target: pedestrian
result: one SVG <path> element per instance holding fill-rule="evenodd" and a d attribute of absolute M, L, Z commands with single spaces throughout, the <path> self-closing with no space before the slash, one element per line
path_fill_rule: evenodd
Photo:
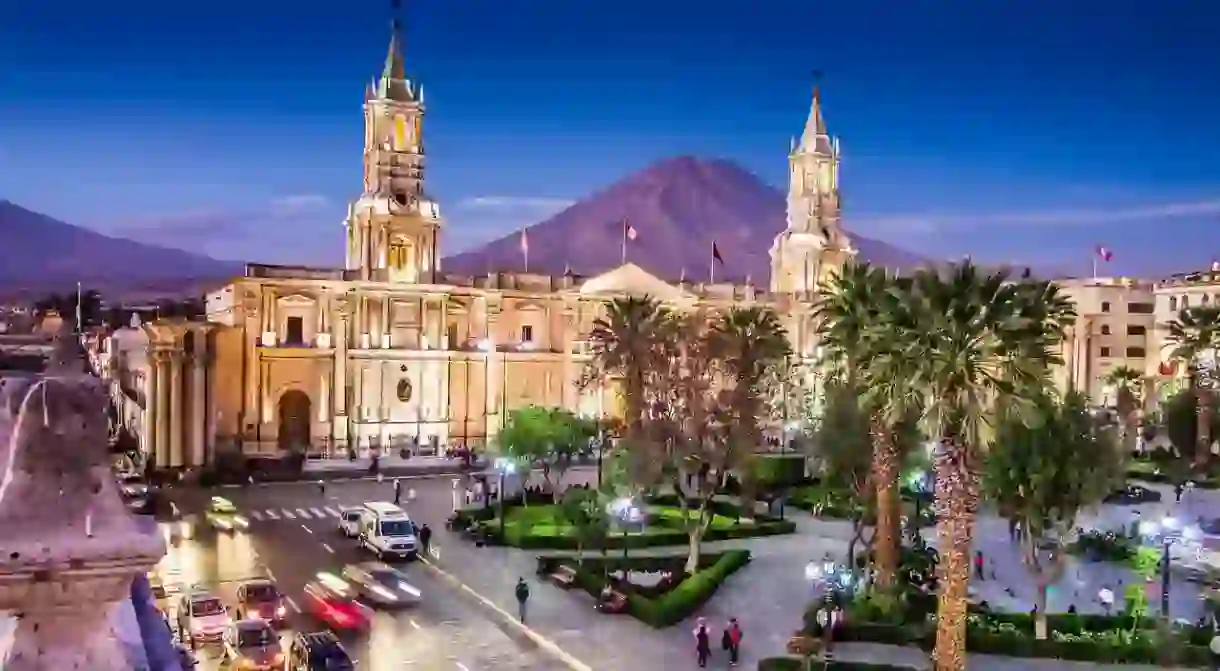
<path fill-rule="evenodd" d="M 697 625 L 693 633 L 695 640 L 695 646 L 697 661 L 699 667 L 706 667 L 710 656 L 710 638 L 705 618 L 700 617 L 697 622 Z"/>
<path fill-rule="evenodd" d="M 1184 487 L 1182 483 L 1178 483 L 1174 485 L 1175 500 L 1178 504 L 1181 502 Z"/>
<path fill-rule="evenodd" d="M 432 535 L 432 530 L 425 522 L 422 526 L 419 532 L 419 539 L 425 556 L 430 556 L 430 542 Z"/>
<path fill-rule="evenodd" d="M 730 666 L 735 666 L 738 664 L 741 640 L 742 638 L 742 631 L 736 618 L 730 618 L 722 637 L 722 646 L 728 653 Z"/>
<path fill-rule="evenodd" d="M 518 603 L 519 615 L 519 619 L 523 625 L 526 621 L 527 607 L 527 603 L 530 596 L 530 590 L 528 585 L 525 581 L 523 577 L 519 577 L 515 590 L 515 595 Z"/>
<path fill-rule="evenodd" d="M 416 490 L 413 488 L 409 488 L 407 492 L 407 499 L 408 503 L 414 502 L 416 498 Z"/>
<path fill-rule="evenodd" d="M 984 554 L 980 551 L 976 551 L 974 560 L 976 577 L 981 580 L 985 580 L 984 569 Z"/>
<path fill-rule="evenodd" d="M 317 484 L 320 497 L 325 498 L 326 493 L 325 484 L 324 480 L 318 480 Z"/>
<path fill-rule="evenodd" d="M 394 502 L 396 506 L 400 503 L 401 493 L 401 485 L 400 481 L 397 477 L 393 479 Z"/>

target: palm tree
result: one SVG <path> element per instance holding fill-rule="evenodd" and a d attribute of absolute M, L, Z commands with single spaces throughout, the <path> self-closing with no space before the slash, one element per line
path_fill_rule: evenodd
<path fill-rule="evenodd" d="M 822 299 L 815 311 L 815 318 L 819 324 L 828 376 L 851 388 L 865 388 L 864 380 L 869 379 L 872 401 L 866 411 L 870 419 L 872 442 L 872 479 L 877 491 L 877 527 L 874 541 L 878 587 L 886 589 L 892 586 L 898 563 L 899 532 L 898 528 L 899 508 L 898 484 L 902 463 L 892 427 L 886 424 L 887 409 L 896 411 L 887 414 L 904 414 L 903 404 L 884 400 L 897 401 L 897 396 L 881 392 L 896 389 L 887 383 L 897 377 L 869 376 L 866 368 L 876 362 L 879 351 L 889 349 L 895 342 L 890 320 L 894 313 L 885 311 L 887 297 L 894 284 L 882 269 L 859 263 L 844 266 L 830 278 Z"/>
<path fill-rule="evenodd" d="M 669 329 L 673 321 L 672 314 L 655 299 L 646 296 L 615 299 L 608 304 L 605 316 L 595 319 L 589 338 L 592 348 L 592 356 L 590 376 L 602 381 L 611 376 L 621 378 L 624 406 L 625 438 L 636 439 L 642 436 L 647 404 L 646 395 L 651 375 L 662 369 L 664 333 Z"/>
<path fill-rule="evenodd" d="M 1171 321 L 1168 326 L 1167 342 L 1174 346 L 1170 354 L 1172 358 L 1182 361 L 1187 366 L 1190 387 L 1197 399 L 1197 422 L 1195 455 L 1197 459 L 1208 459 L 1212 440 L 1209 423 L 1214 370 L 1200 370 L 1200 359 L 1213 357 L 1220 346 L 1220 307 L 1200 306 L 1181 310 L 1177 318 Z"/>
<path fill-rule="evenodd" d="M 984 456 L 992 442 L 1001 398 L 1007 412 L 1019 413 L 1050 386 L 1050 366 L 1060 359 L 1055 352 L 1064 327 L 1073 317 L 1072 309 L 1048 283 L 1025 281 L 1011 283 L 1004 273 L 984 274 L 967 260 L 942 272 L 920 271 L 907 288 L 890 291 L 889 308 L 895 312 L 895 352 L 871 367 L 871 375 L 890 378 L 902 359 L 917 363 L 904 383 L 920 397 L 925 435 L 935 438 L 938 444 L 934 457 L 939 544 L 942 561 L 934 668 L 938 671 L 959 671 L 965 668 L 965 631 L 973 526 L 980 494 L 980 475 Z"/>
<path fill-rule="evenodd" d="M 1115 388 L 1116 396 L 1115 403 L 1120 425 L 1120 445 L 1125 452 L 1135 451 L 1135 440 L 1138 434 L 1140 400 L 1145 377 L 1129 366 L 1122 365 L 1112 369 L 1104 378 L 1105 383 Z"/>

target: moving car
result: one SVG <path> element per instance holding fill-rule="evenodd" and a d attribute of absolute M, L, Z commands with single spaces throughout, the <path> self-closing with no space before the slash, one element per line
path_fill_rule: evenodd
<path fill-rule="evenodd" d="M 243 516 L 238 514 L 236 506 L 225 497 L 213 496 L 210 501 L 205 517 L 208 523 L 214 528 L 222 531 L 247 530 L 250 522 Z"/>
<path fill-rule="evenodd" d="M 300 633 L 296 635 L 290 645 L 286 667 L 286 671 L 351 671 L 355 669 L 354 663 L 335 635 L 329 631 L 309 633 Z"/>
<path fill-rule="evenodd" d="M 346 508 L 341 511 L 338 525 L 339 531 L 349 538 L 354 538 L 359 535 L 363 511 L 359 508 Z"/>
<path fill-rule="evenodd" d="M 375 562 L 365 562 L 359 564 L 349 565 L 344 568 L 342 575 L 364 598 L 373 603 L 384 606 L 405 606 L 419 603 L 422 596 L 421 592 L 409 583 L 405 574 L 383 563 Z"/>
<path fill-rule="evenodd" d="M 417 541 L 414 524 L 405 511 L 395 505 L 385 502 L 368 502 L 363 505 L 359 536 L 360 545 L 370 551 L 381 561 L 387 558 L 409 559 L 417 556 Z"/>
<path fill-rule="evenodd" d="M 1104 503 L 1124 505 L 1132 505 L 1136 504 L 1160 502 L 1163 497 L 1159 492 L 1139 485 L 1129 485 L 1113 492 L 1104 498 Z"/>
<path fill-rule="evenodd" d="M 238 605 L 237 616 L 239 620 L 256 619 L 267 622 L 273 626 L 283 626 L 286 620 L 287 614 L 284 597 L 273 582 L 261 579 L 248 581 L 240 585 L 237 592 Z"/>
<path fill-rule="evenodd" d="M 357 592 L 349 583 L 330 573 L 318 573 L 315 581 L 306 584 L 304 591 L 307 609 L 317 618 L 334 629 L 349 630 L 361 630 L 367 628 L 371 620 L 373 610 L 356 600 Z"/>
<path fill-rule="evenodd" d="M 177 620 L 180 637 L 194 645 L 201 643 L 220 641 L 226 631 L 232 623 L 229 613 L 217 596 L 207 591 L 197 591 L 181 597 L 177 611 Z"/>
<path fill-rule="evenodd" d="M 285 659 L 278 635 L 267 622 L 260 620 L 244 620 L 233 624 L 226 631 L 224 637 L 224 659 L 237 669 L 256 671 L 269 671 L 282 669 Z"/>

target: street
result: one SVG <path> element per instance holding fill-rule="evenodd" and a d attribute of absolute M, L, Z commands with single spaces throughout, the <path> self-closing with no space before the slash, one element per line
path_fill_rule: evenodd
<path fill-rule="evenodd" d="M 297 483 L 206 491 L 180 490 L 175 498 L 185 521 L 163 523 L 170 551 L 158 568 L 173 604 L 173 595 L 190 586 L 211 590 L 231 606 L 239 583 L 255 577 L 271 577 L 288 598 L 290 628 L 284 632 L 285 643 L 294 631 L 314 631 L 326 628 L 301 611 L 303 586 L 319 572 L 339 573 L 345 565 L 373 558 L 337 531 L 339 509 L 372 500 L 393 501 L 393 481 L 365 481 L 328 484 L 324 496 L 315 483 Z M 379 611 L 368 633 L 340 635 L 361 669 L 411 669 L 478 671 L 484 669 L 533 669 L 545 671 L 571 668 L 548 654 L 494 609 L 452 585 L 421 561 L 398 565 L 424 595 L 421 605 L 399 611 Z M 401 479 L 403 506 L 420 525 L 425 523 L 438 530 L 433 545 L 440 554 L 451 547 L 442 543 L 444 524 L 453 508 L 453 478 Z M 212 493 L 228 497 L 251 522 L 248 532 L 219 533 L 203 522 L 201 513 Z M 216 651 L 204 649 L 199 654 L 203 671 L 221 668 Z M 408 490 L 416 489 L 416 500 L 407 503 Z M 472 549 L 454 544 L 455 552 L 468 552 Z"/>

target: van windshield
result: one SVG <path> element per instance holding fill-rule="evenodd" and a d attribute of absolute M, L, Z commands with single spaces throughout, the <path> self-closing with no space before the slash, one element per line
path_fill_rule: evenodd
<path fill-rule="evenodd" d="M 402 520 L 382 521 L 380 524 L 380 535 L 388 537 L 402 537 L 409 536 L 414 534 L 414 527 L 411 520 Z"/>

